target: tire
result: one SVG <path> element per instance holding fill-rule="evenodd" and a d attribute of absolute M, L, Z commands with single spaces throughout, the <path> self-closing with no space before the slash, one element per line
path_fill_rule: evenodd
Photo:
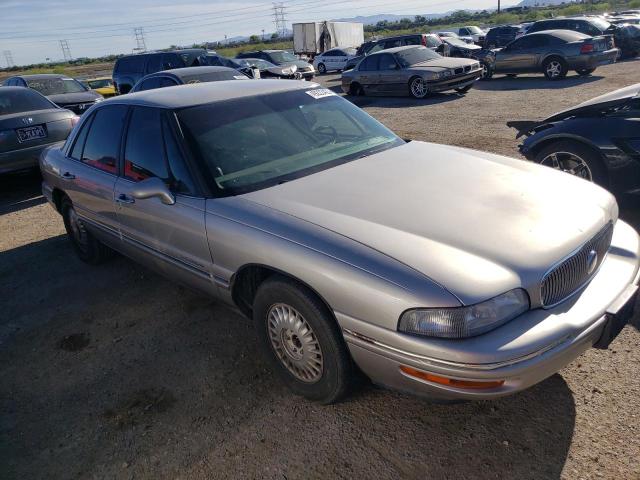
<path fill-rule="evenodd" d="M 580 76 L 586 76 L 590 75 L 597 69 L 593 68 L 590 68 L 592 69 L 580 69 L 576 70 L 576 73 Z"/>
<path fill-rule="evenodd" d="M 358 83 L 357 82 L 353 82 L 350 86 L 349 91 L 349 95 L 356 96 L 364 96 L 365 94 L 363 87 Z"/>
<path fill-rule="evenodd" d="M 472 87 L 473 86 L 472 84 L 464 87 L 459 88 L 455 88 L 455 91 L 459 93 L 460 94 L 464 94 L 468 92 Z"/>
<path fill-rule="evenodd" d="M 312 292 L 288 278 L 276 275 L 266 280 L 258 289 L 253 306 L 253 318 L 262 349 L 272 367 L 284 382 L 293 392 L 310 400 L 324 404 L 335 403 L 346 395 L 351 385 L 354 374 L 354 367 L 345 342 L 337 324 L 325 305 Z M 289 324 L 288 319 L 294 319 L 295 323 Z"/>
<path fill-rule="evenodd" d="M 536 155 L 534 160 L 539 164 L 555 168 L 580 177 L 593 182 L 605 188 L 609 188 L 607 172 L 600 155 L 597 151 L 582 143 L 570 140 L 559 140 L 548 145 L 541 149 Z M 573 163 L 569 161 L 569 155 L 573 155 L 583 162 L 587 169 L 584 175 L 574 169 L 574 172 L 569 171 L 568 167 Z M 556 162 L 555 163 L 553 155 L 555 155 Z"/>
<path fill-rule="evenodd" d="M 319 63 L 321 64 L 318 64 L 318 72 L 321 74 L 325 74 L 327 70 L 326 71 L 326 67 L 323 63 Z"/>
<path fill-rule="evenodd" d="M 490 66 L 490 65 L 485 62 L 479 62 L 481 63 L 482 73 L 480 80 L 482 81 L 491 79 L 493 75 L 493 70 Z"/>
<path fill-rule="evenodd" d="M 83 261 L 89 264 L 96 265 L 102 263 L 113 255 L 113 251 L 96 239 L 86 228 L 81 219 L 78 218 L 72 203 L 69 198 L 65 196 L 61 201 L 61 212 L 67 234 L 79 258 Z"/>
<path fill-rule="evenodd" d="M 550 57 L 544 61 L 543 66 L 543 70 L 545 77 L 549 80 L 559 80 L 565 78 L 568 72 L 567 64 L 562 58 L 558 57 Z"/>
<path fill-rule="evenodd" d="M 413 77 L 409 82 L 408 86 L 409 88 L 409 92 L 413 97 L 417 99 L 421 99 L 425 98 L 429 95 L 429 91 L 426 83 L 423 78 L 419 77 Z"/>

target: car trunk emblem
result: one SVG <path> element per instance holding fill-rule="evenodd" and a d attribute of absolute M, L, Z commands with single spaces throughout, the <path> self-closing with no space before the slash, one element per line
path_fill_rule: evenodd
<path fill-rule="evenodd" d="M 28 125 L 33 123 L 33 119 L 32 117 L 28 117 L 26 118 L 22 118 L 21 120 L 23 124 Z"/>

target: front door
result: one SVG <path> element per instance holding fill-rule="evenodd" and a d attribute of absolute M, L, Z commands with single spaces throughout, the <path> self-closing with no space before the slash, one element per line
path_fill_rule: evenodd
<path fill-rule="evenodd" d="M 393 93 L 406 92 L 407 88 L 407 84 L 404 78 L 403 72 L 400 68 L 392 54 L 379 54 L 378 56 L 380 57 L 378 66 L 379 70 L 379 77 L 378 81 L 379 87 L 379 92 L 384 93 Z"/>
<path fill-rule="evenodd" d="M 524 36 L 512 42 L 503 49 L 496 53 L 496 59 L 495 68 L 497 72 L 512 73 L 521 72 L 527 70 L 531 65 L 534 60 L 532 49 L 532 37 Z"/>
<path fill-rule="evenodd" d="M 216 290 L 211 277 L 211 257 L 206 237 L 205 220 L 205 199 L 199 196 L 191 175 L 183 159 L 168 117 L 159 109 L 144 107 L 134 107 L 131 114 L 125 139 L 122 173 L 115 185 L 114 199 L 123 242 L 126 248 L 152 267 L 165 273 L 171 278 L 215 294 Z M 175 204 L 164 204 L 159 197 L 137 198 L 136 191 L 139 183 L 153 177 L 161 179 L 175 196 Z"/>

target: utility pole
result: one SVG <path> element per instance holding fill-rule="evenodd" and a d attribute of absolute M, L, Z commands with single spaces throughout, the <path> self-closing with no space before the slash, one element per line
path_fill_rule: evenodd
<path fill-rule="evenodd" d="M 262 29 L 262 39 L 263 43 L 265 39 L 264 34 L 265 36 L 265 31 L 266 30 Z"/>
<path fill-rule="evenodd" d="M 285 7 L 284 3 L 280 2 L 281 3 L 273 3 L 274 17 L 274 21 L 276 28 L 276 30 L 282 38 L 286 36 L 286 24 Z"/>
<path fill-rule="evenodd" d="M 62 50 L 63 56 L 65 61 L 70 61 L 73 59 L 70 50 L 69 45 L 67 40 L 59 40 L 60 46 Z"/>
<path fill-rule="evenodd" d="M 7 64 L 7 68 L 10 68 L 14 66 L 15 65 L 12 57 L 12 53 L 11 50 L 7 50 L 3 51 L 3 53 L 4 56 Z"/>
<path fill-rule="evenodd" d="M 138 52 L 145 52 L 147 49 L 144 35 L 144 31 L 143 27 L 138 27 L 134 28 L 134 34 L 136 42 L 136 47 L 134 50 Z"/>
<path fill-rule="evenodd" d="M 499 14 L 501 11 L 501 0 L 498 0 L 498 4 L 497 13 Z"/>

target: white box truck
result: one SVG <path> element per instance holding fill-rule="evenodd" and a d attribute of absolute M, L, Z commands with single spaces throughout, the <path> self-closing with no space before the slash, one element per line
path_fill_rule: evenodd
<path fill-rule="evenodd" d="M 307 55 L 311 57 L 328 50 L 339 47 L 359 47 L 364 41 L 364 27 L 362 23 L 342 22 L 336 22 L 327 21 L 323 22 L 294 23 L 293 26 L 294 53 L 301 55 Z"/>

